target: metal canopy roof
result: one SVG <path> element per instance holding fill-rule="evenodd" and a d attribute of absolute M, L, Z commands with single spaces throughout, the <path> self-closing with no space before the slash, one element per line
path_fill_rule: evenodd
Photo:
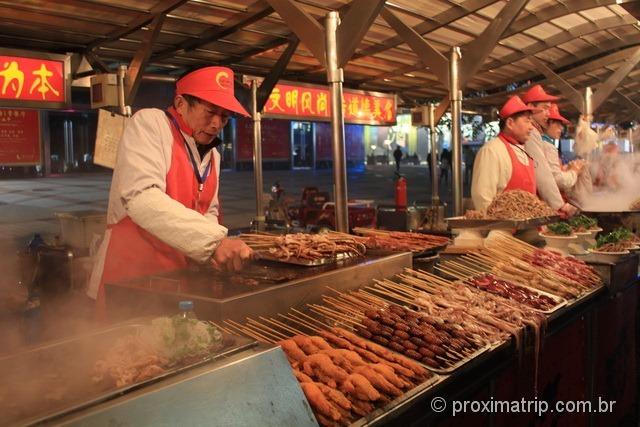
<path fill-rule="evenodd" d="M 224 64 L 239 72 L 255 75 L 267 75 L 296 35 L 266 0 L 24 0 L 20 2 L 0 0 L 0 43 L 6 47 L 62 53 L 67 52 L 84 53 L 94 67 L 114 68 L 117 63 L 129 63 L 139 50 L 145 47 L 156 16 L 166 14 L 156 41 L 152 44 L 146 73 L 176 76 L 195 65 Z M 622 0 L 530 0 L 503 34 L 477 73 L 470 79 L 464 92 L 467 104 L 480 108 L 504 102 L 507 85 L 512 91 L 531 81 L 544 81 L 544 76 L 528 62 L 527 57 L 535 56 L 579 90 L 590 84 L 595 89 L 628 59 L 640 43 L 640 22 L 626 8 L 638 10 L 637 2 Z M 438 100 L 447 95 L 447 89 L 382 17 L 378 15 L 344 68 L 345 87 L 396 92 L 405 104 L 422 103 L 428 100 Z M 508 2 L 489 0 L 388 0 L 385 6 L 446 57 L 452 46 L 462 46 L 477 38 L 498 15 Z M 282 79 L 326 83 L 325 69 L 302 41 L 297 47 L 283 75 Z M 629 73 L 617 89 L 628 101 L 620 102 L 620 96 L 615 92 L 599 111 L 602 115 L 617 112 L 620 117 L 637 113 L 640 102 L 638 69 Z M 290 0 L 321 23 L 329 10 L 347 11 L 351 0 Z"/>

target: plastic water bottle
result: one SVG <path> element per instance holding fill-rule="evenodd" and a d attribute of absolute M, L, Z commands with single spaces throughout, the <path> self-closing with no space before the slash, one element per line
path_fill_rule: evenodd
<path fill-rule="evenodd" d="M 179 304 L 180 313 L 180 317 L 186 319 L 197 319 L 196 315 L 194 311 L 194 305 L 193 301 L 180 301 Z"/>

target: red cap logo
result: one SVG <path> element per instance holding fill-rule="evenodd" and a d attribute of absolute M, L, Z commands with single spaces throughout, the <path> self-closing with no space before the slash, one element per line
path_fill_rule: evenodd
<path fill-rule="evenodd" d="M 215 77 L 215 81 L 218 87 L 222 89 L 227 90 L 230 88 L 231 84 L 230 85 L 229 73 L 226 71 L 221 71 L 217 73 Z"/>

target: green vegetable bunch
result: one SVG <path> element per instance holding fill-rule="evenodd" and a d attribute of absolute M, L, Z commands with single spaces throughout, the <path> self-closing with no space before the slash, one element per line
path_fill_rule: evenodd
<path fill-rule="evenodd" d="M 546 226 L 548 231 L 556 235 L 560 235 L 569 236 L 573 233 L 573 229 L 572 228 L 568 223 L 564 222 L 556 222 L 558 223 L 549 224 Z"/>
<path fill-rule="evenodd" d="M 612 243 L 616 243 L 627 240 L 631 239 L 633 235 L 628 229 L 624 228 L 620 228 L 605 235 L 602 235 L 597 238 L 597 247 L 600 247 L 604 245 Z"/>
<path fill-rule="evenodd" d="M 596 219 L 583 215 L 579 215 L 569 219 L 568 224 L 576 231 L 587 230 L 595 228 L 598 226 Z"/>

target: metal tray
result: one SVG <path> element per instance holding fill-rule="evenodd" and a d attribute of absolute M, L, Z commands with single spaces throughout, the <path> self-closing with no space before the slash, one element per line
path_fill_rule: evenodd
<path fill-rule="evenodd" d="M 414 259 L 415 258 L 421 258 L 425 257 L 432 256 L 445 249 L 449 244 L 444 244 L 420 251 L 397 250 L 380 248 L 376 249 L 367 249 L 367 254 L 376 255 L 383 255 L 392 253 L 411 252 Z"/>
<path fill-rule="evenodd" d="M 419 364 L 434 373 L 444 375 L 452 373 L 452 372 L 471 361 L 480 355 L 490 350 L 496 346 L 502 343 L 502 341 L 497 343 L 489 343 L 452 365 L 446 368 L 437 368 L 427 365 L 421 361 L 412 358 L 404 354 L 397 352 L 389 347 L 375 342 L 375 341 L 368 339 L 358 334 L 356 330 L 352 329 L 353 333 L 359 336 L 363 339 L 385 348 L 391 352 L 409 359 Z M 409 310 L 419 314 L 424 312 L 414 310 L 401 304 L 398 304 Z"/>
<path fill-rule="evenodd" d="M 0 358 L 0 374 L 7 392 L 7 398 L 0 398 L 0 411 L 3 415 L 2 422 L 13 425 L 30 425 L 44 422 L 101 403 L 191 369 L 254 346 L 257 342 L 241 337 L 223 334 L 223 347 L 208 355 L 181 365 L 174 366 L 157 376 L 137 383 L 118 388 L 106 386 L 92 381 L 94 363 L 111 347 L 115 340 L 125 335 L 138 332 L 143 325 L 141 321 L 129 322 L 91 333 L 59 341 Z"/>
<path fill-rule="evenodd" d="M 469 228 L 484 230 L 503 229 L 511 229 L 522 230 L 534 228 L 551 223 L 556 222 L 561 218 L 557 215 L 554 216 L 533 218 L 520 220 L 518 219 L 508 219 L 504 220 L 498 219 L 468 219 L 462 216 L 446 218 L 446 220 L 450 229 Z"/>
<path fill-rule="evenodd" d="M 516 286 L 524 288 L 528 290 L 548 297 L 554 300 L 556 304 L 553 308 L 546 310 L 537 309 L 533 307 L 527 305 L 491 292 L 484 291 L 492 295 L 503 298 L 507 300 L 516 304 L 521 305 L 531 310 L 545 314 L 551 314 L 564 307 L 568 304 L 568 300 L 564 298 L 555 295 L 536 288 L 531 287 L 520 283 L 516 283 L 511 280 L 502 278 L 498 275 L 492 273 L 497 279 L 504 280 Z M 466 283 L 463 279 L 460 283 L 463 283 L 467 286 L 473 286 Z M 477 288 L 475 288 L 481 290 L 483 289 Z"/>
<path fill-rule="evenodd" d="M 358 257 L 358 256 L 343 252 L 338 253 L 332 257 L 330 257 L 313 260 L 292 257 L 286 258 L 288 259 L 279 258 L 271 254 L 267 251 L 256 251 L 255 253 L 257 259 L 266 261 L 310 267 L 331 264 L 340 261 Z"/>
<path fill-rule="evenodd" d="M 388 415 L 388 413 L 413 400 L 418 396 L 426 392 L 436 385 L 443 381 L 448 377 L 434 374 L 424 382 L 405 392 L 400 396 L 383 406 L 378 408 L 350 424 L 349 427 L 361 427 L 373 424 L 381 420 Z"/>

